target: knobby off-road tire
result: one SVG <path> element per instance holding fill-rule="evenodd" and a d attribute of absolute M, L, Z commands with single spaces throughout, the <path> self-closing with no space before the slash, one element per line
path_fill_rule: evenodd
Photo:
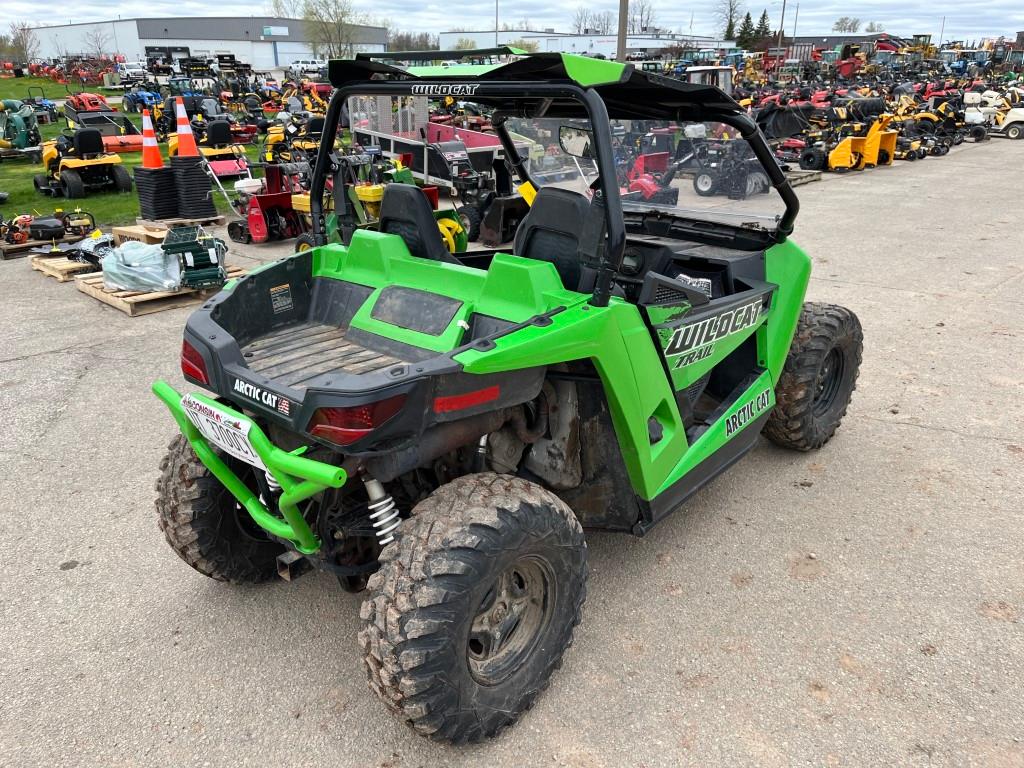
<path fill-rule="evenodd" d="M 570 508 L 554 495 L 524 479 L 488 473 L 462 477 L 441 488 L 414 508 L 412 517 L 401 525 L 395 543 L 383 550 L 380 570 L 370 578 L 368 595 L 361 612 L 363 626 L 359 635 L 371 687 L 392 711 L 416 731 L 435 740 L 460 743 L 488 738 L 514 722 L 531 706 L 561 661 L 579 619 L 585 596 L 587 550 L 581 526 Z M 495 618 L 512 622 L 502 625 L 499 642 L 484 629 Z"/>
<path fill-rule="evenodd" d="M 832 437 L 845 414 L 855 388 L 862 356 L 863 334 L 859 320 L 853 312 L 841 306 L 817 303 L 804 303 L 794 338 L 776 389 L 776 405 L 770 415 L 763 434 L 780 446 L 802 451 L 820 448 Z"/>
<path fill-rule="evenodd" d="M 248 514 L 197 457 L 184 436 L 178 435 L 172 440 L 160 466 L 161 474 L 157 482 L 157 501 L 158 525 L 168 542 L 181 559 L 197 571 L 215 580 L 237 583 L 259 583 L 276 576 L 276 557 L 286 550 L 281 544 L 271 540 L 248 518 Z M 247 466 L 221 453 L 221 458 L 242 478 L 248 470 Z"/>

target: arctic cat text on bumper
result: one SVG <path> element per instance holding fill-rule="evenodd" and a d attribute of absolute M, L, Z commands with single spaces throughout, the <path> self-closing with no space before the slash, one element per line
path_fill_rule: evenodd
<path fill-rule="evenodd" d="M 256 524 L 273 536 L 290 541 L 303 554 L 314 554 L 320 547 L 320 543 L 296 506 L 327 488 L 342 488 L 348 476 L 344 469 L 300 456 L 304 448 L 291 452 L 284 451 L 274 446 L 259 427 L 247 417 L 202 395 L 192 394 L 183 396 L 165 382 L 157 381 L 152 388 L 153 392 L 167 407 L 198 457 L 247 511 Z M 249 445 L 230 450 L 232 443 L 230 436 L 219 447 L 251 463 L 255 463 L 240 455 L 249 447 L 283 491 L 279 501 L 280 517 L 269 511 L 256 493 L 249 489 L 216 453 L 207 438 L 193 420 L 185 406 L 183 400 L 205 406 L 210 417 L 227 416 L 245 426 Z"/>

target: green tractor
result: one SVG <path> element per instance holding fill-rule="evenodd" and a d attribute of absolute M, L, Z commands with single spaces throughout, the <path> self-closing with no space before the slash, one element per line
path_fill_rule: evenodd
<path fill-rule="evenodd" d="M 326 180 L 340 168 L 330 140 L 321 143 L 310 195 L 315 247 L 235 279 L 189 317 L 181 351 L 181 373 L 199 392 L 181 394 L 162 380 L 152 387 L 180 428 L 162 463 L 156 503 L 160 528 L 177 554 L 198 572 L 227 583 L 255 583 L 316 568 L 334 573 L 345 590 L 365 590 L 359 638 L 370 687 L 399 718 L 432 739 L 463 743 L 493 736 L 528 709 L 561 661 L 581 615 L 588 572 L 584 528 L 642 536 L 755 446 L 760 434 L 797 452 L 818 449 L 833 436 L 850 403 L 862 355 L 862 330 L 855 314 L 839 306 L 804 302 L 812 261 L 790 239 L 799 203 L 764 138 L 742 108 L 716 87 L 671 80 L 614 62 L 546 52 L 503 63 L 410 73 L 377 61 L 331 61 L 329 72 L 335 91 L 326 118 L 325 135 L 334 136 L 348 98 L 372 95 L 382 111 L 409 98 L 457 98 L 486 108 L 529 208 L 509 247 L 452 254 L 444 246 L 429 204 L 419 188 L 398 183 L 385 187 L 378 230 L 356 229 L 346 243 L 326 243 L 322 205 Z M 742 200 L 703 199 L 680 179 L 678 205 L 653 204 L 619 190 L 612 129 L 631 120 L 680 131 L 691 123 L 748 144 L 773 188 Z M 576 172 L 542 184 L 509 138 L 512 133 L 539 137 L 548 156 L 563 153 Z"/>

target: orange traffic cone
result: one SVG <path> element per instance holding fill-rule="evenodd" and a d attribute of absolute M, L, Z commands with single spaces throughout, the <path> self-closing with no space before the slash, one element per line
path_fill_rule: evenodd
<path fill-rule="evenodd" d="M 149 110 L 143 110 L 142 114 L 143 136 L 142 167 L 148 169 L 158 169 L 163 167 L 162 157 L 157 142 Z"/>
<path fill-rule="evenodd" d="M 199 151 L 184 106 L 183 97 L 176 97 L 176 128 L 178 140 L 177 153 L 178 157 L 199 157 Z"/>

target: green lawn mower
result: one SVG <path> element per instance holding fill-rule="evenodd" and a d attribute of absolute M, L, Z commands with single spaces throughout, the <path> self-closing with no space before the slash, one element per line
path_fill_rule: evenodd
<path fill-rule="evenodd" d="M 797 452 L 821 448 L 838 429 L 853 394 L 863 350 L 859 319 L 845 307 L 804 301 L 812 262 L 790 239 L 799 204 L 765 139 L 739 105 L 717 88 L 650 75 L 628 64 L 544 52 L 501 64 L 410 72 L 376 61 L 331 61 L 333 93 L 324 132 L 334 137 L 347 100 L 370 95 L 384 114 L 412 96 L 471 101 L 489 114 L 529 207 L 510 248 L 451 253 L 441 244 L 431 206 L 417 187 L 393 183 L 384 189 L 379 229 L 355 229 L 346 243 L 326 243 L 323 198 L 333 163 L 331 141 L 321 143 L 310 194 L 314 247 L 233 280 L 192 314 L 184 330 L 180 367 L 193 392 L 181 393 L 162 380 L 152 387 L 180 428 L 162 462 L 156 501 L 159 526 L 177 555 L 199 572 L 219 581 L 251 584 L 316 568 L 335 574 L 345 590 L 365 590 L 359 640 L 370 687 L 399 719 L 436 741 L 467 742 L 491 737 L 525 713 L 559 666 L 581 616 L 587 577 L 586 529 L 644 535 L 755 446 L 759 435 Z M 677 207 L 621 197 L 609 122 L 635 120 L 679 130 L 691 124 L 725 125 L 747 143 L 773 187 L 771 193 L 741 200 L 701 197 L 681 178 Z M 579 170 L 572 179 L 541 185 L 509 136 L 544 136 L 544 152 Z"/>

